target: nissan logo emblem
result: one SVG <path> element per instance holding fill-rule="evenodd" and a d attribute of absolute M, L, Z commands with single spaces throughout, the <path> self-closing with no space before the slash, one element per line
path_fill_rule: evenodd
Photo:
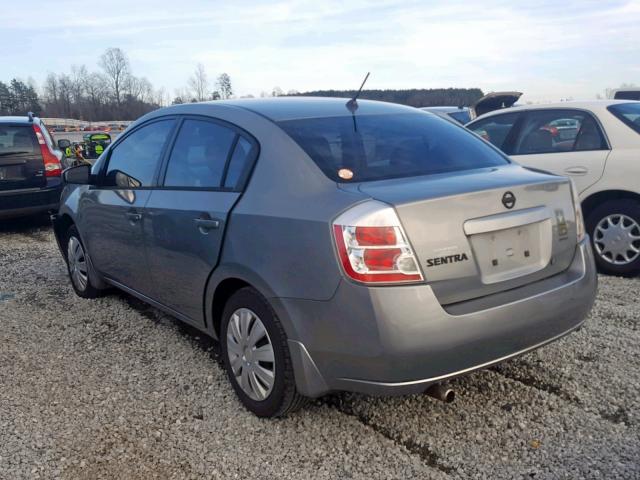
<path fill-rule="evenodd" d="M 503 195 L 502 200 L 502 202 L 504 206 L 508 209 L 512 209 L 515 205 L 516 204 L 516 200 L 515 196 L 512 192 L 508 191 Z"/>

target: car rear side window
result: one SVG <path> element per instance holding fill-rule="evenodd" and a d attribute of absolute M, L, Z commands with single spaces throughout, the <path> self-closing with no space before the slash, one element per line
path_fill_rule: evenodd
<path fill-rule="evenodd" d="M 240 137 L 237 143 L 233 154 L 230 160 L 224 183 L 224 188 L 239 189 L 245 176 L 248 172 L 248 168 L 251 161 L 255 155 L 255 147 L 247 139 Z"/>
<path fill-rule="evenodd" d="M 620 120 L 638 133 L 640 133 L 640 102 L 638 103 L 633 103 L 615 104 L 608 107 L 608 110 Z"/>
<path fill-rule="evenodd" d="M 190 119 L 186 119 L 181 126 L 168 163 L 164 184 L 165 187 L 199 188 L 219 188 L 221 185 L 225 167 L 236 133 L 231 129 L 213 122 Z"/>
<path fill-rule="evenodd" d="M 512 153 L 514 155 L 557 153 L 576 151 L 584 151 L 608 149 L 607 144 L 599 126 L 591 114 L 583 111 L 563 109 L 556 110 L 535 110 L 527 112 L 523 123 L 520 128 Z"/>
<path fill-rule="evenodd" d="M 0 156 L 4 156 L 26 154 L 39 154 L 39 147 L 32 126 L 22 126 L 0 125 Z"/>
<path fill-rule="evenodd" d="M 125 188 L 135 188 L 152 186 L 157 168 L 161 159 L 161 154 L 175 123 L 174 119 L 166 119 L 147 124 L 126 137 L 123 141 L 114 146 L 109 158 L 105 181 L 107 186 L 113 186 Z"/>
<path fill-rule="evenodd" d="M 516 113 L 493 115 L 485 119 L 481 119 L 468 126 L 469 129 L 487 141 L 504 151 L 506 146 L 505 143 L 510 132 L 520 115 Z"/>
<path fill-rule="evenodd" d="M 279 126 L 294 139 L 328 177 L 337 182 L 351 181 L 356 182 L 425 175 L 503 165 L 509 163 L 507 158 L 460 126 L 436 116 L 422 113 L 360 115 L 290 120 L 279 122 Z"/>

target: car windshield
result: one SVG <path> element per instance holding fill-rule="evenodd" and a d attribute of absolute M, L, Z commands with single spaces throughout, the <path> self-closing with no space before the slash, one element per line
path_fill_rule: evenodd
<path fill-rule="evenodd" d="M 278 122 L 282 129 L 297 142 L 329 178 L 337 182 L 357 182 L 425 175 L 495 166 L 506 164 L 510 161 L 497 150 L 463 128 L 436 116 L 422 113 L 380 115 L 361 115 L 290 120 Z"/>
<path fill-rule="evenodd" d="M 471 120 L 469 112 L 464 110 L 459 110 L 461 111 L 452 112 L 448 113 L 449 116 L 457 121 L 463 125 L 467 123 Z"/>
<path fill-rule="evenodd" d="M 32 154 L 38 152 L 38 147 L 33 130 L 30 126 L 14 126 L 0 125 L 0 156 L 4 156 L 14 154 L 23 154 L 28 153 Z"/>
<path fill-rule="evenodd" d="M 640 102 L 635 103 L 615 104 L 608 107 L 608 110 L 614 115 L 638 133 L 640 133 Z"/>

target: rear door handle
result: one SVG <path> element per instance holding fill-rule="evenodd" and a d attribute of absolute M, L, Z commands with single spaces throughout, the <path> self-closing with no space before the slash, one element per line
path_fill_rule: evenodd
<path fill-rule="evenodd" d="M 219 220 L 203 218 L 196 218 L 194 220 L 198 228 L 202 233 L 206 233 L 210 230 L 219 228 L 220 224 Z"/>
<path fill-rule="evenodd" d="M 565 173 L 573 175 L 584 175 L 588 173 L 588 169 L 586 167 L 576 166 L 574 167 L 570 167 L 565 169 Z"/>
<path fill-rule="evenodd" d="M 136 223 L 142 219 L 142 214 L 135 212 L 127 212 L 126 215 L 130 222 L 135 223 Z"/>

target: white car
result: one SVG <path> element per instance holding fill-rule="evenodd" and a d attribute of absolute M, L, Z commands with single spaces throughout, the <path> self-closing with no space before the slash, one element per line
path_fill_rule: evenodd
<path fill-rule="evenodd" d="M 640 274 L 640 102 L 615 100 L 580 101 L 550 104 L 521 106 L 486 114 L 467 124 L 468 128 L 503 151 L 522 165 L 572 177 L 581 201 L 586 227 L 592 241 L 599 270 L 605 273 L 629 276 Z"/>

